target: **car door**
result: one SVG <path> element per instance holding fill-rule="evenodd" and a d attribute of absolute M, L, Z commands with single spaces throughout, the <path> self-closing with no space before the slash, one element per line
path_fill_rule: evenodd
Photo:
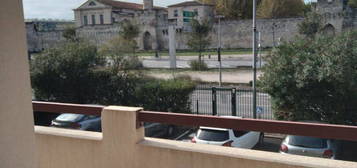
<path fill-rule="evenodd" d="M 233 146 L 241 148 L 251 149 L 252 148 L 258 143 L 259 138 L 259 134 L 258 132 L 246 131 L 240 131 L 234 130 L 236 131 L 233 131 L 235 138 Z"/>

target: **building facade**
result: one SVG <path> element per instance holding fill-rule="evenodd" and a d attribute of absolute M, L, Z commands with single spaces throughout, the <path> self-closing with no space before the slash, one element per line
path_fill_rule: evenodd
<path fill-rule="evenodd" d="M 190 20 L 195 19 L 200 21 L 207 20 L 213 20 L 213 30 L 210 34 L 211 40 L 211 44 L 210 48 L 217 48 L 218 39 L 218 23 L 214 21 L 215 17 L 214 6 L 194 1 L 189 1 L 172 5 L 167 8 L 159 7 L 155 7 L 152 0 L 143 0 L 143 4 L 139 4 L 109 0 L 89 0 L 74 10 L 75 20 L 75 25 L 77 28 L 77 34 L 81 37 L 91 41 L 99 46 L 117 36 L 120 30 L 120 23 L 127 20 L 133 21 L 139 25 L 140 29 L 139 37 L 136 39 L 140 50 L 167 50 L 169 42 L 168 28 L 173 24 L 175 31 L 176 49 L 189 49 L 187 45 L 188 35 L 190 31 Z M 348 29 L 357 29 L 357 9 L 347 7 L 348 0 L 319 0 L 314 4 L 316 12 L 320 13 L 323 17 L 324 29 L 325 33 L 333 34 L 342 32 Z M 272 47 L 279 44 L 282 40 L 287 41 L 292 39 L 298 35 L 298 24 L 305 19 L 302 17 L 298 18 L 268 19 L 257 19 L 257 27 L 261 37 L 261 47 Z M 222 20 L 221 25 L 222 48 L 251 48 L 252 42 L 252 20 Z M 53 46 L 56 42 L 60 43 L 63 26 L 56 26 L 50 31 L 44 31 L 33 29 L 32 23 L 27 24 L 29 51 L 34 46 L 38 49 L 44 49 Z"/>

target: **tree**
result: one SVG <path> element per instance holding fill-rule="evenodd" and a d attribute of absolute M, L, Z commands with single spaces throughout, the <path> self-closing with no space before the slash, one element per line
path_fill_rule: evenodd
<path fill-rule="evenodd" d="M 304 21 L 298 24 L 298 29 L 299 33 L 305 36 L 305 37 L 314 38 L 317 33 L 322 29 L 322 16 L 318 14 L 315 12 L 310 12 L 308 13 L 307 13 L 304 19 Z"/>
<path fill-rule="evenodd" d="M 199 0 L 202 2 L 209 4 L 214 4 L 216 10 L 219 15 L 224 15 L 226 19 L 252 19 L 253 1 L 251 0 Z M 257 4 L 259 4 L 261 0 L 257 0 Z"/>
<path fill-rule="evenodd" d="M 87 42 L 68 42 L 56 48 L 49 49 L 34 58 L 31 63 L 31 73 L 32 85 L 35 92 L 35 97 L 40 100 L 78 103 L 92 103 L 94 99 L 93 88 L 94 82 L 92 82 L 94 70 L 99 66 L 103 65 L 103 60 L 97 55 L 97 47 Z"/>
<path fill-rule="evenodd" d="M 348 5 L 352 8 L 357 8 L 357 0 L 349 0 Z"/>
<path fill-rule="evenodd" d="M 121 29 L 118 36 L 114 38 L 107 43 L 102 46 L 100 50 L 101 55 L 111 58 L 113 62 L 112 70 L 116 71 L 130 69 L 135 69 L 141 67 L 141 64 L 139 60 L 136 55 L 137 43 L 135 39 L 136 38 L 137 38 L 140 32 L 139 27 L 139 26 L 132 21 L 125 21 L 121 23 Z"/>
<path fill-rule="evenodd" d="M 283 18 L 296 17 L 303 16 L 305 7 L 304 1 L 302 0 L 262 0 L 258 8 L 257 15 L 260 18 Z"/>
<path fill-rule="evenodd" d="M 136 43 L 135 40 L 127 40 L 124 38 L 119 36 L 114 38 L 107 43 L 103 45 L 100 49 L 100 55 L 103 55 L 103 57 L 110 58 L 111 62 L 112 60 L 111 69 L 116 72 L 117 72 L 121 70 L 125 70 L 134 69 L 140 68 L 142 66 L 141 63 L 138 58 L 135 54 Z"/>
<path fill-rule="evenodd" d="M 297 39 L 296 41 L 283 44 L 274 49 L 267 59 L 267 64 L 263 70 L 264 74 L 260 80 L 260 86 L 268 93 L 272 96 L 275 112 L 275 117 L 279 119 L 290 120 L 314 120 L 342 124 L 357 124 L 357 49 L 357 32 L 349 32 L 336 36 L 318 36 L 314 39 L 307 40 L 303 38 Z"/>
<path fill-rule="evenodd" d="M 63 32 L 62 36 L 68 41 L 74 42 L 79 41 L 79 38 L 77 37 L 76 30 L 74 27 L 66 27 Z"/>
<path fill-rule="evenodd" d="M 133 21 L 123 21 L 121 24 L 121 29 L 119 33 L 121 37 L 122 37 L 126 40 L 134 40 L 139 36 L 140 30 L 139 25 L 137 24 Z"/>
<path fill-rule="evenodd" d="M 202 21 L 202 23 L 195 19 L 192 19 L 191 24 L 192 28 L 192 32 L 189 33 L 189 37 L 187 45 L 192 49 L 198 51 L 199 53 L 199 55 L 198 59 L 201 63 L 201 59 L 202 53 L 210 44 L 210 39 L 209 34 L 212 29 L 212 25 L 211 24 L 208 20 Z"/>
<path fill-rule="evenodd" d="M 123 21 L 121 24 L 121 29 L 119 33 L 120 37 L 124 40 L 125 45 L 132 50 L 132 53 L 134 57 L 136 52 L 137 47 L 137 43 L 135 39 L 139 36 L 140 30 L 139 25 L 137 24 L 132 20 L 130 21 Z"/>

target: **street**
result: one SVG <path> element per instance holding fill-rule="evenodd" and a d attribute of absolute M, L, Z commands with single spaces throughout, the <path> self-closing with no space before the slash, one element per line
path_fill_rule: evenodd
<path fill-rule="evenodd" d="M 228 68 L 247 67 L 251 67 L 252 65 L 252 55 L 224 55 L 226 56 L 222 56 L 222 68 Z M 141 57 L 143 64 L 144 67 L 149 68 L 170 68 L 170 61 L 168 57 L 157 58 L 153 57 Z M 189 63 L 193 60 L 197 60 L 198 56 L 180 56 L 182 57 L 177 57 L 176 62 L 177 68 L 190 68 Z M 209 68 L 219 68 L 219 63 L 217 60 L 216 56 L 212 56 L 211 58 L 203 57 L 203 61 L 207 64 Z M 261 65 L 263 66 L 265 63 L 265 61 L 262 61 Z M 258 67 L 260 65 L 259 61 L 258 63 Z"/>

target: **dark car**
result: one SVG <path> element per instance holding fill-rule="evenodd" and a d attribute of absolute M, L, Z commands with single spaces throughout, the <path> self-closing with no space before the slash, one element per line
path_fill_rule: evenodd
<path fill-rule="evenodd" d="M 92 115 L 75 114 L 65 113 L 60 115 L 51 122 L 51 126 L 53 127 L 66 128 L 76 129 L 89 131 L 93 131 L 100 132 L 101 130 L 101 117 Z"/>
<path fill-rule="evenodd" d="M 65 113 L 60 115 L 51 122 L 51 126 L 53 127 L 66 128 L 83 130 L 88 131 L 92 131 L 101 132 L 101 117 L 97 116 L 90 115 L 76 114 Z M 145 136 L 150 137 L 155 137 L 172 136 L 174 132 L 175 128 L 174 126 L 164 124 L 156 123 L 144 123 L 145 132 Z"/>

